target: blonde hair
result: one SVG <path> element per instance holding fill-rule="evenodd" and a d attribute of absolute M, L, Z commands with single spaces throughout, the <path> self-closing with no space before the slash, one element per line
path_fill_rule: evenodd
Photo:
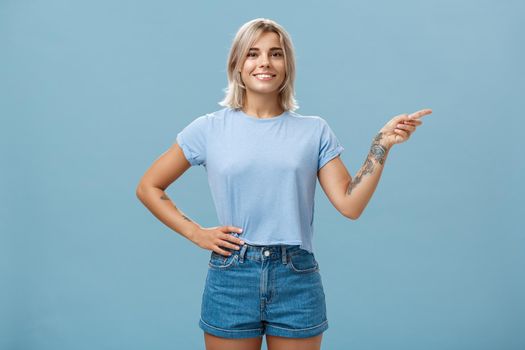
<path fill-rule="evenodd" d="M 228 86 L 224 91 L 226 95 L 219 105 L 236 109 L 242 108 L 246 93 L 245 87 L 242 82 L 239 69 L 241 69 L 247 54 L 251 46 L 259 37 L 262 33 L 271 32 L 278 34 L 281 46 L 284 52 L 285 68 L 285 78 L 279 90 L 279 103 L 283 109 L 293 111 L 300 107 L 299 106 L 294 96 L 295 64 L 295 57 L 293 45 L 290 36 L 283 27 L 271 19 L 261 18 L 256 18 L 242 25 L 237 32 L 234 38 L 229 54 L 227 65 Z"/>

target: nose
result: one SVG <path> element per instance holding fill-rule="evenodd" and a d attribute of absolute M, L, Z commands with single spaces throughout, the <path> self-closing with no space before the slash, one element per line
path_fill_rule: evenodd
<path fill-rule="evenodd" d="M 265 55 L 261 54 L 260 57 L 260 61 L 259 66 L 261 67 L 265 66 L 269 66 L 269 61 L 268 59 Z"/>

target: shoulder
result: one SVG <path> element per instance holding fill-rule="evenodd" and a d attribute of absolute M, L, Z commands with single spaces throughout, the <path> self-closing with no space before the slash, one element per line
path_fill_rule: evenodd
<path fill-rule="evenodd" d="M 224 118 L 228 113 L 227 108 L 223 108 L 218 110 L 206 113 L 195 118 L 195 120 L 199 120 L 203 122 L 209 122 L 220 119 Z"/>
<path fill-rule="evenodd" d="M 225 107 L 208 113 L 198 118 L 202 118 L 204 123 L 205 122 L 212 125 L 219 123 L 223 123 L 233 112 L 232 108 Z"/>
<path fill-rule="evenodd" d="M 214 119 L 219 119 L 224 118 L 233 112 L 233 110 L 232 109 L 228 107 L 224 107 L 224 108 L 219 109 L 212 112 L 207 113 L 206 115 L 209 119 L 213 120 Z"/>
<path fill-rule="evenodd" d="M 289 112 L 292 120 L 296 120 L 301 121 L 301 124 L 306 125 L 310 128 L 315 129 L 320 135 L 327 131 L 325 130 L 330 128 L 328 122 L 322 117 L 318 115 L 302 115 L 295 112 Z"/>
<path fill-rule="evenodd" d="M 221 109 L 204 114 L 200 115 L 191 119 L 187 127 L 188 128 L 206 130 L 212 128 L 216 122 L 224 120 L 227 114 L 226 108 Z"/>
<path fill-rule="evenodd" d="M 288 112 L 292 120 L 296 120 L 300 121 L 317 126 L 326 121 L 323 118 L 317 115 L 303 115 L 296 112 L 290 111 Z"/>

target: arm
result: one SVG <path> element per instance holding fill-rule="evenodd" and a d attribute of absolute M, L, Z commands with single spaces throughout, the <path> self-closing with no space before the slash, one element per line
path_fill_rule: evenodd
<path fill-rule="evenodd" d="M 355 219 L 359 218 L 374 192 L 380 179 L 386 158 L 392 146 L 399 143 L 405 142 L 422 122 L 419 118 L 432 113 L 432 109 L 423 109 L 409 115 L 405 114 L 398 115 L 391 119 L 379 132 L 374 139 L 367 157 L 363 165 L 353 181 L 352 178 L 339 157 L 337 157 L 326 163 L 318 172 L 318 178 L 323 189 L 331 202 L 341 214 L 348 218 Z"/>
<path fill-rule="evenodd" d="M 139 199 L 151 212 L 158 219 L 173 230 L 191 241 L 194 241 L 194 233 L 202 227 L 186 216 L 170 199 L 165 192 L 165 189 L 185 172 L 191 165 L 184 156 L 183 151 L 176 142 L 170 149 L 160 156 L 146 172 L 140 181 L 136 189 L 136 194 Z"/>
<path fill-rule="evenodd" d="M 375 136 L 364 164 L 358 172 L 354 180 L 350 180 L 350 182 L 345 193 L 346 204 L 346 211 L 353 210 L 357 212 L 355 219 L 359 217 L 364 210 L 370 199 L 374 193 L 382 173 L 386 158 L 391 146 L 385 144 L 381 132 L 380 132 Z"/>
<path fill-rule="evenodd" d="M 382 133 L 380 132 L 375 136 L 365 162 L 353 180 L 340 158 L 336 157 L 323 166 L 318 172 L 318 176 L 321 186 L 331 202 L 342 215 L 351 219 L 355 220 L 361 215 L 373 194 L 381 176 L 385 161 L 391 147 L 382 140 Z"/>

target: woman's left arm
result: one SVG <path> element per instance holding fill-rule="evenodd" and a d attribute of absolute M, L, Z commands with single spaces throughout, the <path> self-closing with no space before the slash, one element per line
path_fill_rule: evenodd
<path fill-rule="evenodd" d="M 387 155 L 394 144 L 401 143 L 407 140 L 415 130 L 417 126 L 422 124 L 420 118 L 431 113 L 432 109 L 424 109 L 411 114 L 402 114 L 394 117 L 384 126 L 374 138 L 370 150 L 364 163 L 353 180 L 339 156 L 334 158 L 323 166 L 318 172 L 318 176 L 320 184 L 330 201 L 339 212 L 346 217 L 355 220 L 361 215 L 376 189 L 378 183 L 382 172 Z"/>

